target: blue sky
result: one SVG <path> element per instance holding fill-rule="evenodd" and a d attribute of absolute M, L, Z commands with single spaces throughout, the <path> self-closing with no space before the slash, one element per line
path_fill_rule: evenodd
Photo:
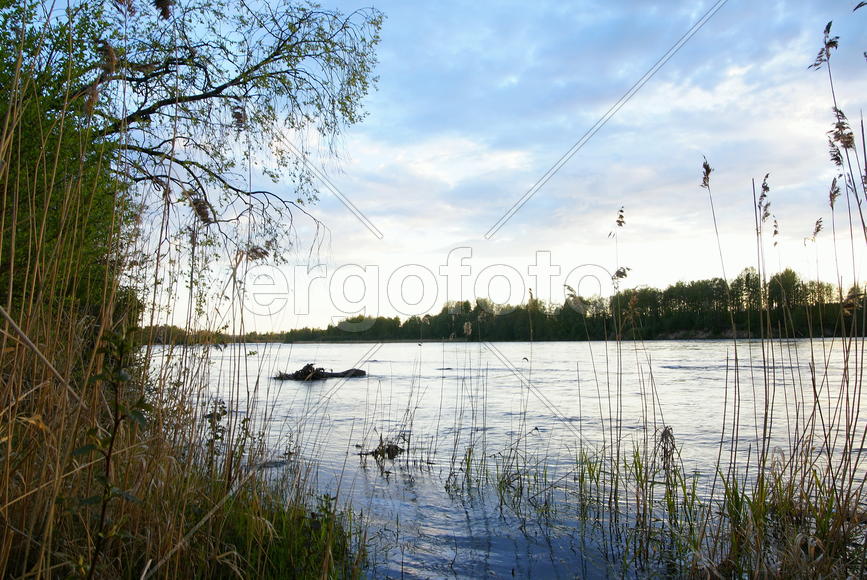
<path fill-rule="evenodd" d="M 621 265 L 632 268 L 624 286 L 657 285 L 722 275 L 706 191 L 699 187 L 703 155 L 713 166 L 712 184 L 727 277 L 732 278 L 757 260 L 751 181 L 770 173 L 772 209 L 782 230 L 775 247 L 769 236 L 764 249 L 769 273 L 790 265 L 806 277 L 835 280 L 830 230 L 822 233 L 816 245 L 803 245 L 818 217 L 831 224 L 826 191 L 835 171 L 828 160 L 825 134 L 832 120 L 827 74 L 806 69 L 822 45 L 822 29 L 830 19 L 842 41 L 832 60 L 841 108 L 858 120 L 866 93 L 867 9 L 853 14 L 854 1 L 730 1 L 490 240 L 483 235 L 715 2 L 687 1 L 653 2 L 611 1 L 603 2 L 378 2 L 373 5 L 385 14 L 377 71 L 379 88 L 366 99 L 367 119 L 342 135 L 339 160 L 322 160 L 329 179 L 383 234 L 379 240 L 325 187 L 313 211 L 327 226 L 330 234 L 312 256 L 328 273 L 310 287 L 311 308 L 286 308 L 278 315 L 256 319 L 261 329 L 327 324 L 355 309 L 372 315 L 419 314 L 395 307 L 386 290 L 390 275 L 428 270 L 441 287 L 431 288 L 431 277 L 404 275 L 404 302 L 436 303 L 435 311 L 448 298 L 474 298 L 473 282 L 487 266 L 513 268 L 527 278 L 522 299 L 534 284 L 527 271 L 539 252 L 547 252 L 563 274 L 589 264 L 612 272 Z M 463 261 L 471 270 L 459 295 L 445 290 L 439 269 L 454 248 L 469 248 L 472 255 Z M 840 236 L 838 254 L 861 279 L 863 246 L 853 258 Z M 310 234 L 302 225 L 296 264 L 307 264 Z M 336 301 L 326 284 L 342 266 L 346 280 Z M 610 236 L 619 207 L 625 207 L 626 226 Z M 562 301 L 562 279 L 555 279 L 550 300 Z M 348 11 L 364 6 L 351 1 L 324 4 Z M 283 269 L 289 291 L 296 287 L 290 268 Z M 500 276 L 491 288 L 505 285 L 507 276 Z M 369 266 L 368 277 L 350 275 Z"/>

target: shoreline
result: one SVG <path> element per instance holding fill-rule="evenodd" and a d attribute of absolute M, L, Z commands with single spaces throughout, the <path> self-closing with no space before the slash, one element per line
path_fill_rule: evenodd
<path fill-rule="evenodd" d="M 837 335 L 793 337 L 738 335 L 733 337 L 731 333 L 720 335 L 707 332 L 678 332 L 650 338 L 613 337 L 593 339 L 550 339 L 528 340 L 482 340 L 474 339 L 470 340 L 444 339 L 374 339 L 370 338 L 360 339 L 328 340 L 296 340 L 292 341 L 270 340 L 229 340 L 208 342 L 204 341 L 190 341 L 184 345 L 184 341 L 168 342 L 155 341 L 148 344 L 160 346 L 194 346 L 242 344 L 375 344 L 381 343 L 386 344 L 396 343 L 407 344 L 415 343 L 420 344 L 449 344 L 472 343 L 480 344 L 487 343 L 551 343 L 572 342 L 576 343 L 595 342 L 615 342 L 682 341 L 763 340 L 789 340 L 826 339 L 843 338 Z"/>

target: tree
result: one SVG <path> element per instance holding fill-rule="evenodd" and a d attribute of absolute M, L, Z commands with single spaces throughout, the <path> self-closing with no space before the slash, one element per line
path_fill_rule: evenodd
<path fill-rule="evenodd" d="M 167 0 L 150 3 L 122 0 L 89 2 L 73 0 L 62 10 L 35 0 L 0 0 L 0 40 L 7 49 L 0 54 L 0 113 L 5 120 L 0 160 L 5 212 L 0 243 L 0 299 L 5 306 L 31 304 L 48 294 L 72 300 L 91 312 L 114 302 L 114 290 L 121 282 L 150 293 L 151 325 L 155 308 L 174 299 L 157 297 L 158 289 L 173 287 L 182 270 L 188 288 L 210 289 L 205 274 L 219 251 L 237 266 L 244 259 L 279 258 L 294 239 L 294 219 L 299 213 L 309 216 L 319 232 L 320 223 L 304 207 L 316 199 L 312 154 L 333 155 L 342 130 L 363 118 L 361 100 L 371 88 L 382 15 L 371 8 L 346 15 L 307 4 L 191 0 L 182 4 Z M 193 292 L 197 310 L 206 304 L 205 291 Z M 59 289 L 45 288 L 46 273 L 53 273 Z M 263 189 L 252 185 L 269 179 L 276 184 Z M 78 266 L 66 276 L 63 263 Z M 141 304 L 132 292 L 126 302 Z"/>
<path fill-rule="evenodd" d="M 767 291 L 769 306 L 772 308 L 781 308 L 792 309 L 796 307 L 804 305 L 804 288 L 797 273 L 788 268 L 771 277 L 768 283 Z"/>
<path fill-rule="evenodd" d="M 139 186 L 142 210 L 158 208 L 177 217 L 198 220 L 209 231 L 220 231 L 229 242 L 254 236 L 260 244 L 253 257 L 278 250 L 290 230 L 294 212 L 316 199 L 310 155 L 314 151 L 331 154 L 343 129 L 363 118 L 361 101 L 370 89 L 382 15 L 369 8 L 346 15 L 309 4 L 238 2 L 225 0 L 157 1 L 154 5 L 127 0 L 102 3 L 76 2 L 63 14 L 45 16 L 50 27 L 65 26 L 79 29 L 77 35 L 50 49 L 60 55 L 83 50 L 87 69 L 73 78 L 67 97 L 89 115 L 86 120 L 94 143 L 116 143 L 116 153 L 110 168 L 124 182 Z M 247 170 L 253 168 L 279 186 L 266 190 L 252 188 Z"/>
<path fill-rule="evenodd" d="M 108 256 L 115 251 L 118 239 L 116 225 L 124 219 L 125 208 L 114 201 L 118 185 L 107 170 L 113 153 L 112 143 L 93 144 L 82 100 L 70 99 L 68 80 L 86 75 L 99 62 L 91 50 L 69 39 L 94 36 L 100 25 L 96 20 L 75 18 L 40 24 L 38 4 L 0 1 L 0 42 L 8 50 L 0 51 L 0 118 L 5 119 L 0 140 L 0 183 L 4 212 L 0 242 L 0 300 L 8 310 L 20 310 L 19 319 L 30 318 L 35 301 L 47 307 L 46 318 L 57 318 L 61 306 L 92 314 L 100 310 L 108 279 L 114 276 Z"/>
<path fill-rule="evenodd" d="M 754 311 L 760 310 L 761 306 L 761 279 L 755 268 L 747 267 L 735 278 L 731 285 L 731 294 L 732 306 L 735 312 Z"/>

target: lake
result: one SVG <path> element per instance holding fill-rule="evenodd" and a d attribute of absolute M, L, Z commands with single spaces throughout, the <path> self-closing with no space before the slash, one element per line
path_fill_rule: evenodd
<path fill-rule="evenodd" d="M 619 576 L 612 564 L 611 546 L 598 533 L 598 519 L 581 514 L 570 489 L 580 477 L 576 465 L 582 450 L 629 456 L 634 448 L 652 448 L 662 430 L 670 426 L 686 472 L 698 474 L 699 488 L 706 495 L 722 448 L 725 463 L 736 440 L 736 464 L 753 459 L 765 428 L 774 453 L 783 455 L 802 428 L 816 394 L 834 408 L 844 366 L 841 341 L 746 341 L 694 341 L 498 343 L 235 344 L 211 354 L 209 372 L 210 395 L 230 401 L 235 412 L 266 420 L 265 439 L 277 458 L 286 450 L 312 464 L 311 482 L 319 492 L 337 496 L 367 520 L 372 576 L 424 578 L 536 577 L 555 578 Z M 367 377 L 303 383 L 270 379 L 279 371 L 294 371 L 309 362 L 326 369 L 364 368 Z M 859 360 L 848 360 L 849 372 L 863 373 Z M 390 447 L 398 453 L 394 458 L 374 456 L 376 448 L 385 453 Z M 734 413 L 739 434 L 732 438 Z M 859 395 L 850 404 L 863 406 Z"/>

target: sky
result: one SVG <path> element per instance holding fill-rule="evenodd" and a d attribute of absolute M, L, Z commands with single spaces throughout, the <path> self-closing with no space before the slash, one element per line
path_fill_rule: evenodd
<path fill-rule="evenodd" d="M 807 70 L 822 45 L 824 25 L 830 20 L 841 44 L 831 61 L 840 108 L 857 122 L 867 94 L 867 8 L 853 13 L 853 0 L 781 1 L 606 1 L 566 2 L 374 2 L 385 15 L 376 71 L 378 87 L 365 99 L 366 120 L 345 130 L 338 144 L 339 159 L 322 160 L 319 202 L 309 209 L 328 229 L 320 244 L 303 223 L 290 264 L 282 267 L 256 266 L 247 272 L 246 329 L 264 331 L 327 325 L 352 314 L 405 317 L 439 311 L 446 300 L 489 298 L 496 303 L 524 303 L 530 293 L 553 303 L 562 302 L 566 283 L 585 295 L 611 293 L 613 273 L 621 267 L 629 269 L 619 288 L 662 287 L 681 281 L 723 276 L 731 279 L 761 258 L 768 275 L 790 266 L 807 279 L 837 280 L 838 262 L 844 285 L 863 278 L 864 243 L 851 250 L 845 205 L 837 205 L 837 243 L 831 235 L 828 189 L 836 170 L 828 159 L 826 134 L 833 121 L 827 71 Z M 770 207 L 781 234 L 772 238 L 770 221 L 759 252 L 755 231 L 753 191 L 768 173 Z M 620 101 L 667 53 L 671 58 L 624 103 Z M 708 191 L 700 187 L 703 157 L 711 164 L 712 213 Z M 348 0 L 322 4 L 348 12 L 367 5 Z M 699 22 L 705 22 L 673 56 L 668 51 Z M 820 216 L 826 227 L 814 243 L 804 243 Z M 525 201 L 498 230 L 495 226 L 523 197 Z M 618 102 L 622 105 L 600 129 L 597 124 Z M 558 170 L 541 186 L 538 181 L 560 161 Z M 599 129 L 576 150 L 587 130 Z M 626 225 L 614 225 L 622 206 Z"/>

